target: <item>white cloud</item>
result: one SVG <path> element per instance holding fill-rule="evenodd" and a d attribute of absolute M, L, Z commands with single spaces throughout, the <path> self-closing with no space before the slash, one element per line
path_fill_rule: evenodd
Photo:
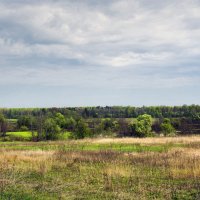
<path fill-rule="evenodd" d="M 0 3 L 0 70 L 5 76 L 0 80 L 0 84 L 13 83 L 23 84 L 23 80 L 32 84 L 67 85 L 65 84 L 77 85 L 82 84 L 100 87 L 102 82 L 105 88 L 107 83 L 112 87 L 116 87 L 118 80 L 123 87 L 158 87 L 172 87 L 190 85 L 199 85 L 197 69 L 200 65 L 198 59 L 200 55 L 200 5 L 198 0 L 191 1 L 187 0 L 180 1 L 176 0 L 159 1 L 153 0 L 132 0 L 105 1 L 93 3 L 90 1 L 66 1 L 62 0 L 56 1 L 34 1 L 36 2 L 15 0 L 11 3 L 2 0 Z M 156 74 L 152 82 L 151 74 Z M 122 74 L 122 70 L 127 71 Z"/>
<path fill-rule="evenodd" d="M 121 54 L 118 56 L 110 57 L 102 56 L 101 60 L 103 60 L 102 63 L 102 65 L 104 65 L 116 67 L 124 67 L 129 66 L 133 67 L 136 66 L 136 68 L 138 64 L 145 64 L 151 65 L 156 62 L 161 61 L 159 62 L 168 61 L 166 60 L 173 56 L 169 53 L 161 53 L 142 53 L 126 52 L 128 53 Z"/>

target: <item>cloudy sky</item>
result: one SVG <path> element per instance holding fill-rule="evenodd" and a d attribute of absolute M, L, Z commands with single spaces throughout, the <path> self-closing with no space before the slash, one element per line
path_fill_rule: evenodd
<path fill-rule="evenodd" d="M 194 0 L 85 0 L 10 0 L 0 0 L 0 107 L 39 107 L 62 106 L 127 105 L 140 106 L 145 105 L 167 105 L 200 104 L 200 0 Z"/>

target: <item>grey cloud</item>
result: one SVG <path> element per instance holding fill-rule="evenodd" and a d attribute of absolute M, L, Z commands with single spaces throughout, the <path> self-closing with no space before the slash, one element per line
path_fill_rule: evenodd
<path fill-rule="evenodd" d="M 199 57 L 200 53 L 200 35 L 198 30 L 200 18 L 200 6 L 197 0 L 192 2 L 187 0 L 179 1 L 138 0 L 134 1 L 129 0 L 109 1 L 96 1 L 92 0 L 76 1 L 53 0 L 49 1 L 37 1 L 14 0 L 10 2 L 3 0 L 0 3 L 0 68 L 2 73 L 5 73 L 5 78 L 1 80 L 0 84 L 13 83 L 22 83 L 17 79 L 21 80 L 25 77 L 28 83 L 34 84 L 61 85 L 66 85 L 70 84 L 75 85 L 82 84 L 86 86 L 91 85 L 98 87 L 105 87 L 109 83 L 110 87 L 116 87 L 118 81 L 124 87 L 139 87 L 147 85 L 152 88 L 159 86 L 167 87 L 189 85 L 199 85 L 198 80 L 199 72 L 197 72 L 200 65 Z M 151 81 L 153 75 L 155 81 Z"/>

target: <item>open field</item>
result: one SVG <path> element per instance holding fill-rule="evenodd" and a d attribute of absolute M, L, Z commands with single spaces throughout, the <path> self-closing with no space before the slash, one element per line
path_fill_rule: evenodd
<path fill-rule="evenodd" d="M 0 142 L 0 199 L 23 199 L 27 200 L 36 199 L 98 199 L 172 199 L 192 199 L 200 199 L 200 137 L 195 136 L 193 137 L 161 138 L 150 138 L 138 139 L 134 138 L 114 139 L 89 139 L 72 141 L 33 142 Z"/>

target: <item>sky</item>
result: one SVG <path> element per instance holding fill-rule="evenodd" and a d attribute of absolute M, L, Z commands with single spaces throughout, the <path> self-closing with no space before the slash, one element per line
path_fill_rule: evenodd
<path fill-rule="evenodd" d="M 0 107 L 54 107 L 85 106 L 128 105 L 132 106 L 200 104 L 200 0 L 194 0 L 100 0 L 33 0 L 0 0 Z"/>

